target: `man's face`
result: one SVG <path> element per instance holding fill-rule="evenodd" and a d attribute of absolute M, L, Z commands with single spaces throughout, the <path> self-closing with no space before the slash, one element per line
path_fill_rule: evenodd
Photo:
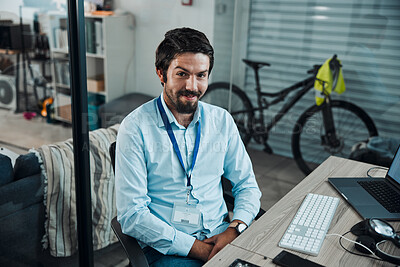
<path fill-rule="evenodd" d="M 204 94 L 208 86 L 208 75 L 210 59 L 207 55 L 200 53 L 183 53 L 183 54 L 176 56 L 171 62 L 166 74 L 167 76 L 167 81 L 164 85 L 164 99 L 168 107 L 173 111 L 184 114 L 189 114 L 194 113 L 197 108 L 199 98 Z M 156 70 L 161 82 L 164 82 L 163 74 L 161 70 Z"/>

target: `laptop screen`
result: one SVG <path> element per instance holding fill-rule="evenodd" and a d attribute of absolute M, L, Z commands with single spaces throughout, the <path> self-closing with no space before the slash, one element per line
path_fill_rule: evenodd
<path fill-rule="evenodd" d="M 395 156 L 392 162 L 388 172 L 388 176 L 389 176 L 393 179 L 399 184 L 400 184 L 400 145 L 399 148 L 398 148 Z"/>

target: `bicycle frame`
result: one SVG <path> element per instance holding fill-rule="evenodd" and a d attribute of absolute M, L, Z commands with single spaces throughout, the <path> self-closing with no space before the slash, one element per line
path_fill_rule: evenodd
<path fill-rule="evenodd" d="M 266 150 L 272 152 L 272 149 L 268 146 L 267 141 L 269 132 L 288 112 L 306 93 L 314 87 L 314 83 L 316 79 L 317 72 L 321 65 L 314 65 L 314 69 L 307 71 L 312 75 L 305 79 L 275 93 L 262 92 L 259 76 L 259 70 L 262 65 L 269 65 L 268 63 L 256 62 L 258 64 L 249 64 L 253 69 L 255 75 L 257 99 L 257 107 L 250 110 L 241 110 L 230 113 L 233 115 L 241 113 L 259 111 L 259 115 L 255 117 L 255 125 L 251 124 L 250 126 L 253 130 L 251 134 L 254 137 L 261 137 L 261 142 L 265 144 Z M 329 94 L 323 91 L 323 95 L 325 95 L 325 103 L 322 110 L 324 127 L 325 129 L 325 135 L 321 136 L 321 143 L 324 145 L 328 145 L 332 147 L 336 147 L 340 146 L 340 142 L 337 138 L 330 101 L 331 101 Z M 284 104 L 278 112 L 274 116 L 272 120 L 265 124 L 264 115 L 263 111 L 276 104 L 284 100 L 288 95 L 289 93 L 298 90 L 295 95 L 290 98 L 288 102 Z M 266 100 L 266 97 L 273 98 L 270 102 Z M 336 55 L 332 58 L 335 59 Z"/>
<path fill-rule="evenodd" d="M 262 92 L 258 77 L 258 73 L 256 73 L 256 85 L 257 99 L 258 107 L 252 109 L 252 111 L 259 111 L 259 116 L 258 118 L 261 123 L 261 133 L 254 133 L 254 135 L 262 135 L 268 133 L 296 103 L 300 99 L 311 89 L 313 88 L 315 78 L 313 76 L 308 78 L 282 90 L 276 93 L 272 93 Z M 271 106 L 276 104 L 284 100 L 290 92 L 294 91 L 300 89 L 290 100 L 289 102 L 285 103 L 281 109 L 275 115 L 272 121 L 265 125 L 264 121 L 264 117 L 263 110 L 267 109 Z M 249 110 L 241 110 L 230 113 L 233 115 L 242 113 Z M 276 98 L 269 102 L 264 97 Z"/>
<path fill-rule="evenodd" d="M 334 73 L 340 73 L 340 62 L 336 62 L 333 67 L 329 66 L 333 77 L 327 81 L 317 78 L 317 74 L 320 69 L 321 65 L 314 65 L 312 69 L 306 71 L 309 75 L 305 78 L 282 90 L 278 90 L 272 93 L 268 92 L 262 92 L 258 72 L 260 68 L 271 65 L 269 63 L 242 59 L 255 73 L 257 105 L 252 103 L 245 91 L 233 84 L 225 82 L 217 82 L 210 85 L 209 95 L 203 101 L 228 109 L 227 102 L 234 102 L 233 109 L 228 110 L 232 115 L 244 144 L 248 144 L 253 137 L 256 143 L 264 145 L 264 151 L 268 153 L 274 153 L 268 143 L 269 135 L 272 128 L 276 126 L 289 111 L 304 97 L 306 93 L 313 89 L 316 82 L 320 83 L 317 89 L 321 91 L 321 105 L 313 103 L 299 114 L 290 114 L 300 116 L 292 122 L 293 128 L 291 136 L 293 157 L 301 170 L 308 175 L 315 166 L 311 163 L 320 163 L 327 153 L 334 155 L 339 154 L 345 156 L 349 155 L 353 145 L 370 137 L 377 135 L 377 130 L 372 120 L 364 110 L 350 102 L 339 100 L 333 100 L 330 96 L 339 77 Z M 264 110 L 282 101 L 284 102 L 270 114 L 264 114 Z M 309 146 L 316 146 L 315 150 L 319 154 L 314 157 L 313 150 L 309 151 Z M 337 60 L 335 54 L 330 62 Z M 232 96 L 233 100 L 225 101 Z"/>

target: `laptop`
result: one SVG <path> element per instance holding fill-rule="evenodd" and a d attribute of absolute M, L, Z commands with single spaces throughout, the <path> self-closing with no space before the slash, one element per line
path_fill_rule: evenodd
<path fill-rule="evenodd" d="M 329 182 L 364 219 L 369 218 L 376 218 L 390 220 L 400 220 L 400 145 L 396 152 L 386 176 L 383 178 L 367 178 L 363 177 L 355 178 L 328 178 Z"/>

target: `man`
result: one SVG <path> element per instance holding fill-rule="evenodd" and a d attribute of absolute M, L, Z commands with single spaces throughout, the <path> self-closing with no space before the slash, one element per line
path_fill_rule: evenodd
<path fill-rule="evenodd" d="M 161 96 L 143 105 L 128 115 L 121 124 L 117 139 L 116 162 L 116 183 L 118 219 L 124 233 L 133 236 L 145 246 L 144 250 L 150 266 L 200 266 L 239 235 L 252 221 L 259 210 L 261 193 L 256 182 L 249 157 L 241 140 L 236 125 L 228 112 L 218 107 L 199 102 L 199 98 L 206 92 L 210 73 L 214 62 L 213 49 L 205 35 L 198 31 L 187 27 L 168 31 L 156 51 L 156 71 L 163 87 Z M 235 205 L 232 224 L 226 223 L 227 210 L 223 197 L 221 179 L 222 175 L 232 182 Z"/>

